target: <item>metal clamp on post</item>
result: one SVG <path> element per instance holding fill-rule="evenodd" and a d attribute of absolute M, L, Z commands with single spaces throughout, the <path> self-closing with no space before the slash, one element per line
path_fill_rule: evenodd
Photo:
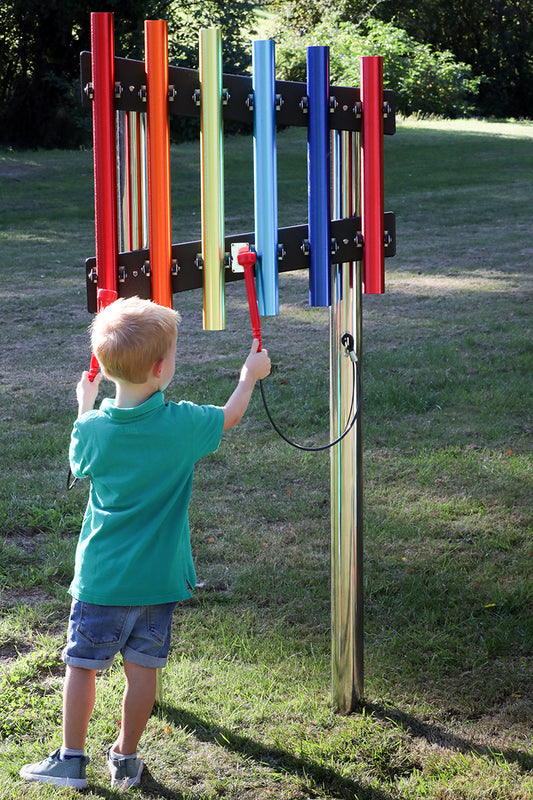
<path fill-rule="evenodd" d="M 346 331 L 341 338 L 341 342 L 345 350 L 344 356 L 350 358 L 354 364 L 358 364 L 358 358 L 355 352 L 355 341 L 353 335 Z"/>

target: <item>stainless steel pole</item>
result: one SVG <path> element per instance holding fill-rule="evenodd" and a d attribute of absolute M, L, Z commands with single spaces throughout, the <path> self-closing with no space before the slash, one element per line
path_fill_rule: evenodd
<path fill-rule="evenodd" d="M 332 699 L 337 712 L 344 714 L 354 711 L 363 699 L 364 687 L 363 630 L 363 535 L 362 512 L 362 428 L 361 413 L 351 431 L 331 451 L 331 522 L 332 644 Z M 342 435 L 360 401 L 361 382 L 356 379 L 354 388 L 352 359 L 347 357 L 341 340 L 345 333 L 352 335 L 357 368 L 361 370 L 362 352 L 362 301 L 361 266 L 359 262 L 334 266 L 330 323 L 330 399 L 332 440 Z M 334 131 L 332 135 L 332 178 L 335 216 L 344 217 L 360 214 L 360 188 L 359 184 L 360 162 L 359 134 Z"/>

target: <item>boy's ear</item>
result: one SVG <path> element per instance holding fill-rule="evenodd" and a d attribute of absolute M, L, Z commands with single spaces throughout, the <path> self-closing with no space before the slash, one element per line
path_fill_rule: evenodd
<path fill-rule="evenodd" d="M 163 365 L 164 359 L 161 358 L 154 363 L 152 369 L 153 374 L 156 378 L 160 378 Z"/>

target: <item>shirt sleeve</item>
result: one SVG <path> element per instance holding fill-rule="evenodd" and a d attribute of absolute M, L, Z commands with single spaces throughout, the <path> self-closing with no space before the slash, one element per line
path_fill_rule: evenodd
<path fill-rule="evenodd" d="M 195 463 L 204 456 L 217 450 L 221 440 L 224 422 L 224 413 L 221 407 L 210 405 L 197 405 L 187 402 L 183 402 L 179 404 L 185 408 L 189 417 L 192 433 L 192 452 Z"/>
<path fill-rule="evenodd" d="M 69 456 L 70 468 L 73 476 L 77 478 L 88 477 L 89 462 L 88 443 L 85 433 L 85 426 L 79 419 L 74 424 L 71 436 L 69 450 Z"/>

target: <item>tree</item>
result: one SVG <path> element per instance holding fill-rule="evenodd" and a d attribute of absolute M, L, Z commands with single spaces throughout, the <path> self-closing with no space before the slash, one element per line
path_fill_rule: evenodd
<path fill-rule="evenodd" d="M 376 15 L 392 21 L 417 38 L 438 48 L 451 50 L 460 60 L 470 64 L 476 74 L 484 75 L 485 79 L 480 88 L 479 103 L 483 113 L 507 116 L 533 116 L 533 0 L 424 0 L 415 4 L 410 0 L 392 0 L 380 4 L 375 10 Z"/>
<path fill-rule="evenodd" d="M 199 29 L 207 27 L 216 27 L 222 30 L 222 54 L 224 71 L 235 74 L 245 73 L 251 62 L 251 49 L 249 45 L 250 34 L 253 33 L 255 2 L 251 0 L 234 0 L 230 3 L 220 0 L 182 0 L 172 3 L 168 18 L 169 28 L 169 56 L 171 63 L 177 66 L 198 67 L 198 47 Z"/>
<path fill-rule="evenodd" d="M 286 24 L 299 33 L 307 33 L 322 19 L 353 22 L 363 34 L 370 18 L 380 19 L 406 31 L 415 41 L 430 45 L 440 52 L 449 51 L 460 61 L 470 65 L 474 74 L 485 77 L 480 86 L 477 104 L 480 112 L 487 115 L 533 117 L 533 0 L 415 0 L 318 0 L 273 0 Z"/>
<path fill-rule="evenodd" d="M 533 117 L 533 0 L 417 0 L 383 0 L 374 6 L 372 13 L 377 17 L 403 28 L 417 40 L 430 44 L 440 50 L 450 50 L 457 58 L 471 66 L 475 74 L 485 76 L 480 88 L 478 106 L 484 114 L 504 116 Z M 372 4 L 369 0 L 344 0 L 343 16 L 353 18 L 368 12 Z"/>
<path fill-rule="evenodd" d="M 115 21 L 116 40 L 119 47 L 131 52 L 139 46 L 144 16 L 162 11 L 166 4 L 157 0 L 150 2 L 146 0 L 90 0 L 50 0 L 46 3 L 36 0 L 7 0 L 2 7 L 0 21 L 0 137 L 5 142 L 30 147 L 75 146 L 86 140 L 90 129 L 90 119 L 81 109 L 79 89 L 79 51 L 90 49 L 90 11 L 116 10 Z"/>
<path fill-rule="evenodd" d="M 201 24 L 222 24 L 229 35 L 225 39 L 226 65 L 238 66 L 245 61 L 242 52 L 242 28 L 250 22 L 251 0 L 237 0 L 228 13 L 221 0 L 92 0 L 5 0 L 0 7 L 0 141 L 25 147 L 73 147 L 90 141 L 90 115 L 81 109 L 79 77 L 79 55 L 82 50 L 90 50 L 90 11 L 114 11 L 115 53 L 123 57 L 143 58 L 144 44 L 143 30 L 145 19 L 167 18 L 176 41 L 187 41 L 191 30 Z M 189 52 L 182 53 L 186 58 L 192 59 L 192 44 Z"/>
<path fill-rule="evenodd" d="M 359 56 L 381 55 L 383 59 L 383 76 L 385 88 L 394 90 L 397 111 L 405 116 L 414 113 L 420 115 L 463 116 L 471 110 L 471 98 L 477 91 L 479 80 L 473 76 L 469 66 L 457 61 L 449 51 L 439 52 L 427 45 L 417 42 L 406 31 L 390 24 L 369 17 L 365 35 L 351 22 L 323 21 L 307 34 L 280 33 L 276 48 L 276 61 L 279 75 L 284 79 L 306 81 L 306 48 L 311 45 L 330 45 L 330 79 L 332 84 L 356 86 L 360 83 Z"/>

